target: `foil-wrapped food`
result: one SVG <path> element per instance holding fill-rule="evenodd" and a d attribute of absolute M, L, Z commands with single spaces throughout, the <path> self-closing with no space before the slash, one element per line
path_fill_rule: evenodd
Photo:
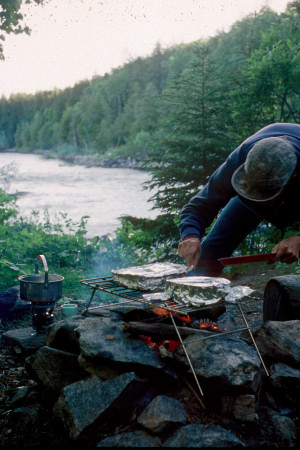
<path fill-rule="evenodd" d="M 229 280 L 217 277 L 217 278 L 200 276 L 196 276 L 194 277 L 184 277 L 171 280 L 167 280 L 165 290 L 158 293 L 143 294 L 143 298 L 148 301 L 159 301 L 164 302 L 168 300 L 171 300 L 178 304 L 186 306 L 194 306 L 198 307 L 211 305 L 224 302 L 231 303 L 235 303 L 255 291 L 246 286 L 232 286 Z"/>
<path fill-rule="evenodd" d="M 165 288 L 166 280 L 171 278 L 175 278 L 186 275 L 187 267 L 184 265 L 172 263 L 161 263 L 157 262 L 157 263 L 143 265 L 120 269 L 118 270 L 112 270 L 113 278 L 114 281 L 119 284 L 130 289 L 135 289 L 145 291 L 153 291 L 163 289 Z"/>
<path fill-rule="evenodd" d="M 223 301 L 227 293 L 225 288 L 230 285 L 230 281 L 224 278 L 218 277 L 191 276 L 189 277 L 175 278 L 166 282 L 165 292 L 166 296 L 173 299 L 177 303 L 189 306 L 202 306 L 215 304 Z"/>

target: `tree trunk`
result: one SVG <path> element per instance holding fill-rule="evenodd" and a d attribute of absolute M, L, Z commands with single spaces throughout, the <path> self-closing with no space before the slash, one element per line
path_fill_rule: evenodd
<path fill-rule="evenodd" d="M 264 291 L 263 312 L 263 320 L 266 321 L 270 320 L 277 321 L 295 320 L 300 319 L 300 275 L 287 275 L 285 276 L 281 276 L 271 279 L 267 284 Z"/>

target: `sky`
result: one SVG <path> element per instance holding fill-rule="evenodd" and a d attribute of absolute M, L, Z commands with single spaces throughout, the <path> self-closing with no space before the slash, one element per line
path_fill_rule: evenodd
<path fill-rule="evenodd" d="M 24 5 L 22 11 L 25 16 L 25 22 L 32 30 L 30 36 L 24 34 L 16 35 L 7 35 L 4 44 L 5 61 L 0 61 L 0 96 L 8 97 L 12 94 L 23 93 L 32 94 L 39 91 L 69 88 L 83 80 L 90 80 L 93 76 L 102 75 L 138 57 L 150 56 L 158 42 L 164 48 L 183 43 L 187 43 L 212 36 L 221 31 L 228 31 L 233 23 L 251 13 L 258 12 L 264 6 L 268 6 L 278 13 L 283 12 L 290 0 L 101 0 L 45 0 L 43 5 Z"/>

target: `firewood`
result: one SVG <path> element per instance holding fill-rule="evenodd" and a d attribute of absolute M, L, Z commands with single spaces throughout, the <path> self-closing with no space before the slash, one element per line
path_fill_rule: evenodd
<path fill-rule="evenodd" d="M 265 287 L 263 305 L 263 320 L 266 321 L 270 320 L 277 321 L 295 320 L 300 319 L 300 275 L 285 275 L 276 277 L 270 280 Z"/>
<path fill-rule="evenodd" d="M 125 322 L 124 326 L 123 331 L 136 335 L 141 335 L 150 336 L 155 339 L 156 338 L 165 339 L 178 340 L 178 336 L 176 332 L 175 327 L 171 325 L 160 323 L 146 323 L 135 321 Z M 201 330 L 187 327 L 177 326 L 178 330 L 182 338 L 192 335 L 206 337 L 212 333 L 206 330 Z"/>

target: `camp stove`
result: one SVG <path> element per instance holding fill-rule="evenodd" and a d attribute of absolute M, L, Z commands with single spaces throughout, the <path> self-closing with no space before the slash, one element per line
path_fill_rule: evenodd
<path fill-rule="evenodd" d="M 172 302 L 170 299 L 166 300 L 161 300 L 161 293 L 153 293 L 149 296 L 149 291 L 145 291 L 134 289 L 130 289 L 120 285 L 114 281 L 112 276 L 108 277 L 103 277 L 80 280 L 80 283 L 89 287 L 92 291 L 89 301 L 83 313 L 83 317 L 87 317 L 89 311 L 94 310 L 98 310 L 102 308 L 109 308 L 114 306 L 123 307 L 136 303 L 141 303 L 151 308 L 158 308 L 168 314 L 174 327 L 179 341 L 182 346 L 184 352 L 187 359 L 200 394 L 203 396 L 203 392 L 180 333 L 179 328 L 176 324 L 175 317 L 179 316 L 183 319 L 187 319 L 191 314 L 195 314 L 200 311 L 208 308 L 207 306 L 188 306 Z M 197 336 L 189 342 L 214 338 L 233 333 L 240 332 L 246 330 L 248 333 L 259 357 L 267 376 L 269 376 L 269 373 L 258 348 L 251 330 L 240 303 L 237 299 L 233 305 L 238 309 L 245 327 L 237 328 L 228 331 L 220 329 L 216 332 L 207 331 L 204 336 Z M 105 292 L 126 300 L 102 304 L 98 306 L 91 306 L 96 291 Z M 209 308 L 219 308 L 221 304 L 226 304 L 225 300 L 209 305 Z"/>

